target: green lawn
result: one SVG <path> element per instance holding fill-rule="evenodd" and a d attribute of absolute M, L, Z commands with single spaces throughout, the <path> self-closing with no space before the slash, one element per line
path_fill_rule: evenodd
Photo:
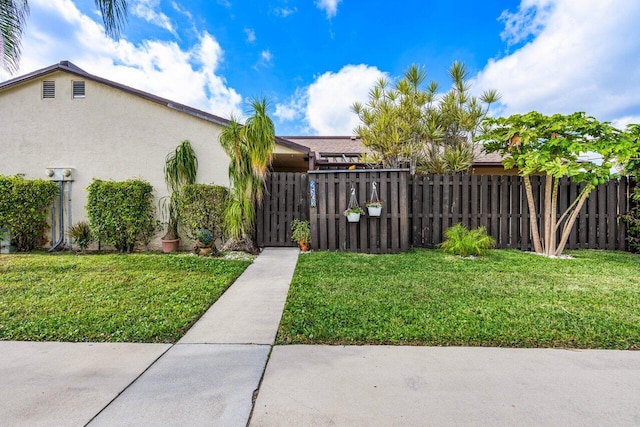
<path fill-rule="evenodd" d="M 176 342 L 187 330 L 249 265 L 249 261 L 226 260 L 185 255 L 136 254 L 126 255 L 70 255 L 29 254 L 25 255 L 0 255 L 0 340 L 19 340 L 97 342 Z"/>
<path fill-rule="evenodd" d="M 370 255 L 328 252 L 315 252 L 300 256 L 277 338 L 278 343 L 449 345 L 640 349 L 640 256 L 626 253 L 589 250 L 570 252 L 574 259 L 551 259 L 518 251 L 493 250 L 488 256 L 471 260 L 448 255 L 439 250 L 413 250 L 406 254 L 392 255 Z"/>

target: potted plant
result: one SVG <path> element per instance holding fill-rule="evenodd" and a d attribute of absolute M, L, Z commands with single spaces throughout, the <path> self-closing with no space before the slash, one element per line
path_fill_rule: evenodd
<path fill-rule="evenodd" d="M 360 218 L 360 216 L 364 214 L 365 213 L 363 209 L 358 206 L 354 206 L 345 210 L 344 214 L 347 218 L 348 222 L 359 222 Z"/>
<path fill-rule="evenodd" d="M 194 248 L 194 253 L 201 255 L 209 255 L 213 253 L 214 245 L 214 237 L 213 232 L 209 230 L 204 228 L 200 228 L 196 234 L 196 244 Z"/>
<path fill-rule="evenodd" d="M 366 206 L 368 211 L 368 215 L 373 217 L 377 217 L 381 216 L 382 206 L 383 208 L 383 202 L 380 200 L 376 201 L 370 201 L 366 203 Z"/>
<path fill-rule="evenodd" d="M 294 219 L 291 224 L 292 238 L 293 241 L 298 242 L 300 249 L 304 252 L 309 251 L 311 239 L 310 226 L 309 221 L 304 220 Z"/>
<path fill-rule="evenodd" d="M 168 154 L 165 161 L 164 173 L 169 195 L 161 200 L 161 208 L 166 219 L 167 231 L 165 235 L 161 238 L 163 252 L 167 253 L 177 251 L 179 247 L 180 238 L 178 234 L 179 213 L 178 206 L 178 197 L 179 191 L 184 184 L 194 184 L 196 179 L 198 164 L 196 155 L 188 140 L 183 140 L 176 148 L 176 149 Z"/>

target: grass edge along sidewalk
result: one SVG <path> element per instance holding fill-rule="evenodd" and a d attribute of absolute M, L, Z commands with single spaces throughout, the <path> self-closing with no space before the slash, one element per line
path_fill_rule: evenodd
<path fill-rule="evenodd" d="M 28 255 L 0 255 L 0 340 L 95 342 L 148 342 L 161 343 L 176 342 L 222 294 L 247 267 L 251 261 L 200 257 L 185 254 L 173 255 L 145 254 L 60 255 L 28 254 Z"/>
<path fill-rule="evenodd" d="M 439 250 L 414 249 L 405 254 L 379 255 L 327 252 L 314 252 L 300 257 L 287 300 L 277 339 L 277 344 L 370 344 L 403 345 L 640 349 L 640 256 L 623 252 L 591 250 L 567 251 L 572 259 L 551 259 L 515 250 L 493 250 L 485 257 L 466 259 L 448 255 Z"/>

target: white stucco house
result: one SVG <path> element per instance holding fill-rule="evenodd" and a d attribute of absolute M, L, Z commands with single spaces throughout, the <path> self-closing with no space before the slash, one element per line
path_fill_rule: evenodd
<path fill-rule="evenodd" d="M 10 80 L 0 83 L 0 175 L 24 174 L 28 178 L 48 178 L 46 170 L 50 168 L 68 169 L 72 172 L 70 184 L 66 184 L 70 197 L 65 196 L 65 208 L 69 223 L 86 219 L 85 206 L 87 198 L 86 188 L 93 178 L 108 180 L 145 179 L 153 185 L 157 200 L 167 194 L 163 172 L 165 157 L 183 140 L 189 140 L 197 155 L 199 163 L 198 182 L 228 185 L 228 159 L 218 141 L 221 130 L 229 123 L 226 119 L 90 74 L 67 61 L 62 62 Z M 274 170 L 291 171 L 306 170 L 309 162 L 310 149 L 278 137 L 274 160 Z"/>

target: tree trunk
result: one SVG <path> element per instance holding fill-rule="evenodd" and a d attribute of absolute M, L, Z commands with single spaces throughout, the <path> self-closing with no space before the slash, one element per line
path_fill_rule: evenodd
<path fill-rule="evenodd" d="M 254 242 L 250 235 L 246 234 L 240 239 L 230 239 L 224 244 L 222 249 L 225 251 L 243 251 L 254 255 L 258 255 L 260 253 L 259 249 Z"/>
<path fill-rule="evenodd" d="M 593 189 L 593 188 L 589 191 L 584 191 L 579 200 L 579 201 L 564 227 L 559 244 L 555 252 L 556 257 L 561 255 L 568 240 L 568 238 L 581 209 L 589 195 Z"/>
<path fill-rule="evenodd" d="M 559 181 L 556 177 L 553 180 L 553 186 L 551 204 L 551 208 L 549 220 L 550 220 L 550 239 L 548 245 L 548 255 L 555 254 L 556 249 L 557 231 L 557 203 L 558 195 Z"/>
<path fill-rule="evenodd" d="M 539 231 L 538 226 L 538 221 L 536 208 L 531 185 L 530 178 L 528 175 L 523 176 L 529 210 L 531 230 L 532 237 L 535 253 L 543 253 L 543 249 L 541 244 Z"/>
<path fill-rule="evenodd" d="M 553 176 L 549 175 L 546 175 L 545 184 L 544 217 L 544 240 L 543 245 L 544 249 L 544 253 L 548 256 L 552 254 L 550 246 L 552 229 L 551 224 L 551 216 L 553 181 Z"/>

